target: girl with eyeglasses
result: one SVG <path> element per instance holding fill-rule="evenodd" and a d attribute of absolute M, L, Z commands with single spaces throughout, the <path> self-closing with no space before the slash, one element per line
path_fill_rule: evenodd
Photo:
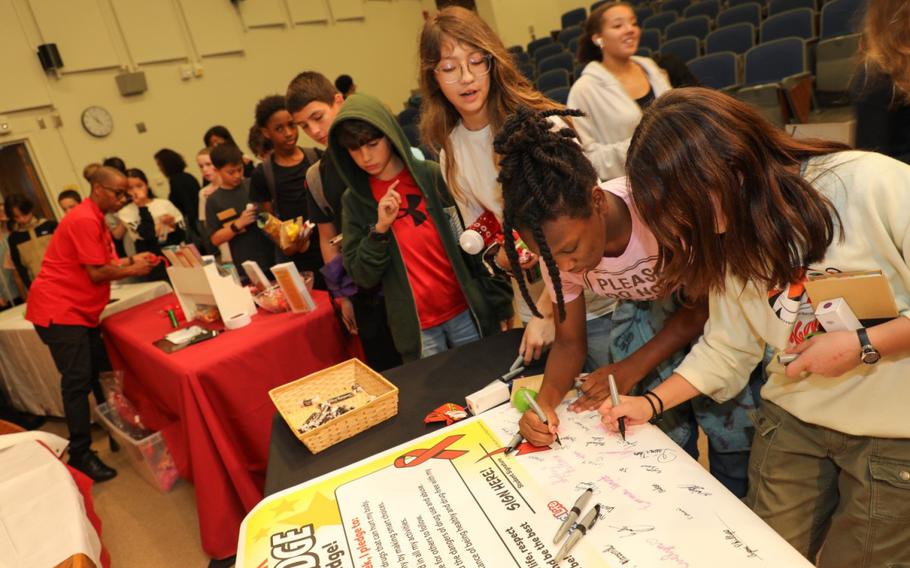
<path fill-rule="evenodd" d="M 586 115 L 575 122 L 584 144 L 586 154 L 594 165 L 599 177 L 605 181 L 624 175 L 625 158 L 630 139 L 642 116 L 642 112 L 655 99 L 672 87 L 664 73 L 652 59 L 635 55 L 639 47 L 641 32 L 635 13 L 630 5 L 624 2 L 609 2 L 592 11 L 584 26 L 584 31 L 579 41 L 577 61 L 588 64 L 570 90 L 567 107 L 583 110 Z"/>
<path fill-rule="evenodd" d="M 427 21 L 420 36 L 420 82 L 423 95 L 420 126 L 422 141 L 439 150 L 442 173 L 467 226 L 489 211 L 501 224 L 503 217 L 502 190 L 497 180 L 498 169 L 492 143 L 508 116 L 522 107 L 537 111 L 557 110 L 563 108 L 537 91 L 518 70 L 511 55 L 494 32 L 475 12 L 459 7 L 447 7 Z M 538 308 L 546 318 L 532 318 L 530 308 L 520 299 L 518 307 L 521 320 L 528 323 L 521 349 L 527 361 L 538 358 L 553 340 L 555 328 L 552 317 L 552 305 L 541 280 L 531 287 L 532 296 L 540 299 Z M 589 317 L 593 320 L 610 312 L 613 302 L 599 298 L 589 298 Z M 488 265 L 492 270 L 511 270 L 510 265 L 502 249 Z M 537 257 L 533 256 L 520 267 L 525 270 L 537 267 Z M 556 128 L 568 126 L 558 116 L 550 119 Z"/>

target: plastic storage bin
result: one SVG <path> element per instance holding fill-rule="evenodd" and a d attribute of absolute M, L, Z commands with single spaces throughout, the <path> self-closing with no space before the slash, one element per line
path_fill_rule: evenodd
<path fill-rule="evenodd" d="M 136 440 L 117 426 L 118 420 L 107 403 L 96 406 L 96 411 L 101 424 L 114 438 L 120 445 L 122 451 L 126 452 L 134 469 L 147 481 L 162 492 L 169 492 L 179 477 L 176 467 L 161 432 L 156 432 L 140 440 Z"/>

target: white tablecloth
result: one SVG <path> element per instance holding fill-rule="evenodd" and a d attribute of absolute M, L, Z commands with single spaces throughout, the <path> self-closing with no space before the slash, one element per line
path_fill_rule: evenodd
<path fill-rule="evenodd" d="M 0 564 L 0 568 L 27 567 L 53 567 L 78 553 L 84 554 L 100 567 L 101 541 L 86 515 L 84 499 L 71 475 L 62 462 L 46 448 L 35 441 L 27 440 L 0 450 Z"/>
<path fill-rule="evenodd" d="M 24 319 L 26 305 L 22 305 L 0 313 L 0 387 L 6 391 L 13 405 L 20 410 L 39 415 L 63 416 L 62 397 L 60 387 L 60 376 L 53 361 L 49 350 L 41 341 L 32 324 Z M 165 282 L 126 284 L 112 286 L 111 295 L 113 301 L 103 311 L 101 319 L 171 292 L 171 286 Z"/>

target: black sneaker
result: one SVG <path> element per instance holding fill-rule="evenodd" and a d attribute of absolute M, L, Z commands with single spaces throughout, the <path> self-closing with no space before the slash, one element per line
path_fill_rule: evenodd
<path fill-rule="evenodd" d="M 117 476 L 117 471 L 109 467 L 100 460 L 94 452 L 90 451 L 78 456 L 71 456 L 68 462 L 69 465 L 86 474 L 96 482 L 103 482 L 112 479 Z"/>

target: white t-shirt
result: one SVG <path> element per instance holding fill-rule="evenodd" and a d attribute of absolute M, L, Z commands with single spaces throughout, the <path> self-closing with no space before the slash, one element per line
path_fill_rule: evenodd
<path fill-rule="evenodd" d="M 185 225 L 183 215 L 172 202 L 166 199 L 154 198 L 147 205 L 150 213 L 156 224 L 156 231 L 159 242 L 164 243 L 172 230 L 166 224 L 159 224 L 159 220 L 162 216 L 169 215 L 173 217 L 176 222 L 175 226 L 185 230 Z M 117 212 L 117 216 L 126 227 L 133 240 L 141 240 L 138 230 L 140 220 L 139 207 L 134 203 L 130 203 Z"/>
<path fill-rule="evenodd" d="M 452 152 L 456 159 L 456 182 L 460 196 L 456 198 L 456 203 L 467 226 L 475 220 L 486 210 L 491 211 L 502 224 L 503 218 L 503 203 L 501 186 L 497 180 L 498 172 L 494 158 L 492 129 L 489 125 L 477 131 L 468 130 L 460 120 L 450 134 Z M 612 312 L 615 300 L 586 293 L 587 307 L 587 319 L 591 320 Z M 532 315 L 513 282 L 513 289 L 516 293 L 519 316 L 523 322 L 529 321 Z M 564 128 L 568 126 L 559 116 L 548 119 L 553 123 L 555 128 Z M 440 164 L 444 177 L 446 176 L 446 155 L 443 150 L 440 154 Z M 532 297 L 537 298 L 542 290 L 542 286 L 538 285 L 530 288 Z"/>
<path fill-rule="evenodd" d="M 569 303 L 588 289 L 599 297 L 607 297 L 619 300 L 654 300 L 660 296 L 657 283 L 656 266 L 658 255 L 658 244 L 653 234 L 641 221 L 632 202 L 629 185 L 625 176 L 600 184 L 601 191 L 611 193 L 623 199 L 629 208 L 632 222 L 632 230 L 629 242 L 622 254 L 615 257 L 604 256 L 596 268 L 582 273 L 574 273 L 559 271 L 564 302 Z M 556 297 L 550 277 L 541 261 L 542 271 L 547 288 L 554 302 Z"/>

